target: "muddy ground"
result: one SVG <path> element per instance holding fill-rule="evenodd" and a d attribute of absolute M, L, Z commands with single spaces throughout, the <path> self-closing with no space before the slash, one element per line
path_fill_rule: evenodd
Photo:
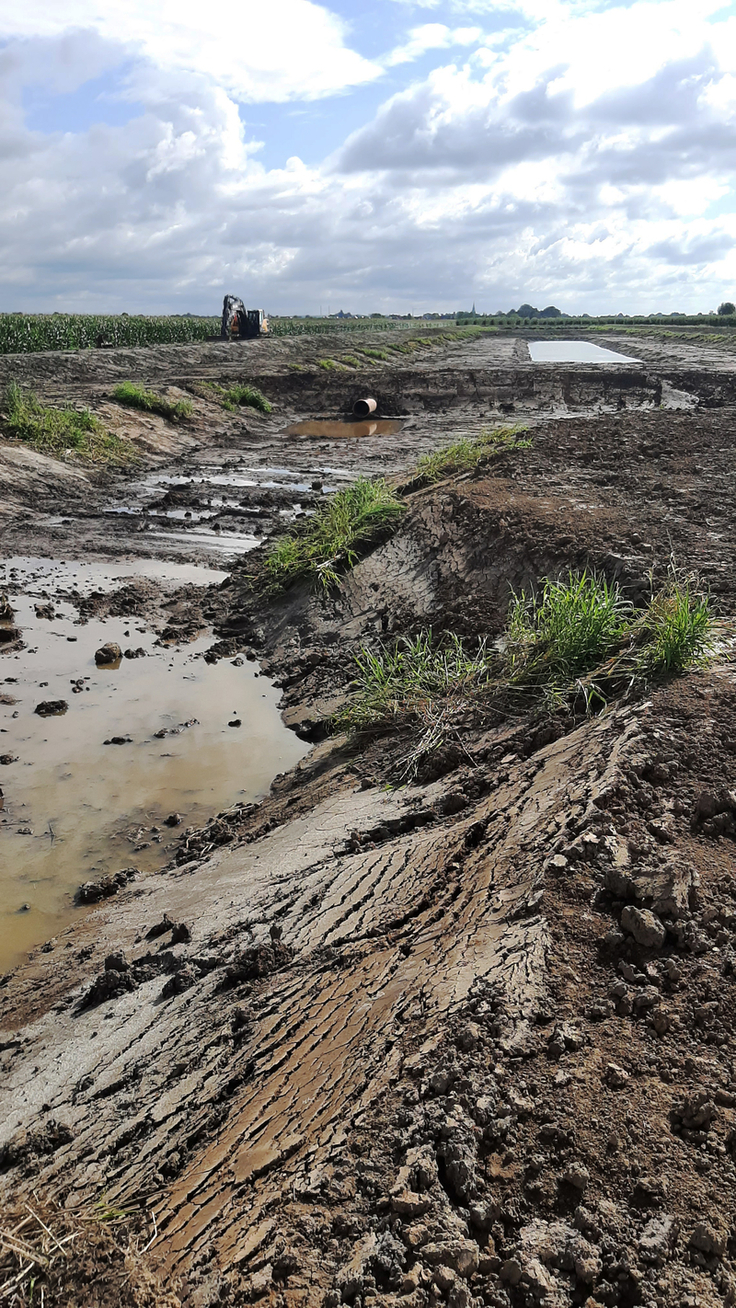
<path fill-rule="evenodd" d="M 430 345 L 367 369 L 323 370 L 316 361 L 351 350 L 342 340 L 256 342 L 246 372 L 278 406 L 272 416 L 224 415 L 204 399 L 191 425 L 127 428 L 147 448 L 145 468 L 114 482 L 22 461 L 17 448 L 0 446 L 7 496 L 4 554 L 58 551 L 223 559 L 222 540 L 234 524 L 230 578 L 203 596 L 183 596 L 171 640 L 212 625 L 214 656 L 242 649 L 283 685 L 285 720 L 316 745 L 260 804 L 224 812 L 181 840 L 175 861 L 118 892 L 7 977 L 0 992 L 0 1164 L 8 1281 L 23 1266 L 6 1245 L 28 1200 L 75 1238 L 45 1273 L 49 1304 L 179 1303 L 194 1308 L 241 1304 L 509 1308 L 652 1304 L 690 1308 L 736 1304 L 736 1068 L 733 1031 L 736 966 L 736 676 L 725 659 L 583 720 L 564 714 L 503 717 L 475 705 L 415 783 L 396 788 L 407 732 L 359 743 L 328 735 L 325 719 L 349 694 L 351 655 L 362 642 L 427 627 L 494 637 L 502 630 L 510 589 L 592 563 L 639 602 L 672 558 L 702 575 L 723 615 L 735 613 L 732 355 L 714 348 L 636 341 L 644 364 L 618 368 L 530 365 L 518 337 Z M 262 557 L 236 545 L 243 521 L 141 528 L 175 476 L 191 513 L 213 498 L 224 466 L 238 508 L 268 513 L 245 521 L 253 538 L 311 507 L 342 478 L 381 471 L 401 480 L 421 452 L 491 420 L 526 422 L 534 444 L 474 474 L 410 493 L 400 531 L 366 556 L 331 599 L 297 588 L 266 604 L 252 588 Z M 243 347 L 207 347 L 2 361 L 52 399 L 79 399 L 112 414 L 104 389 L 123 377 L 192 391 L 202 379 L 243 377 Z M 308 443 L 278 435 L 294 419 L 345 413 L 360 392 L 407 419 L 399 437 Z M 90 1241 L 83 1222 L 101 1201 L 129 1218 Z M 255 499 L 280 478 L 284 496 L 264 505 Z M 630 336 L 599 341 L 634 355 Z"/>

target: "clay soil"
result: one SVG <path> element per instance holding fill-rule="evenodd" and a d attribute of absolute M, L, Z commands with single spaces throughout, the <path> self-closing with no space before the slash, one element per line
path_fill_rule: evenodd
<path fill-rule="evenodd" d="M 412 784 L 396 786 L 412 729 L 355 741 L 330 734 L 328 719 L 347 697 L 359 645 L 425 628 L 496 638 L 503 626 L 510 590 L 592 564 L 640 603 L 673 559 L 702 576 L 722 617 L 736 612 L 731 355 L 646 341 L 634 368 L 531 367 L 517 338 L 454 342 L 339 377 L 317 365 L 344 342 L 258 342 L 249 374 L 279 407 L 270 418 L 219 415 L 204 399 L 191 428 L 148 429 L 147 467 L 280 466 L 316 497 L 339 476 L 381 471 L 402 482 L 419 453 L 489 421 L 523 421 L 534 443 L 470 475 L 411 492 L 399 532 L 370 551 L 328 599 L 300 586 L 267 601 L 259 589 L 263 551 L 240 553 L 222 586 L 176 610 L 184 638 L 190 603 L 214 630 L 212 658 L 242 650 L 283 685 L 285 721 L 315 746 L 258 806 L 238 807 L 183 835 L 172 865 L 126 886 L 5 978 L 0 993 L 1 1285 L 23 1272 L 15 1245 L 39 1230 L 19 1225 L 30 1202 L 70 1252 L 36 1268 L 46 1305 L 145 1304 L 431 1308 L 706 1307 L 736 1304 L 736 867 L 736 673 L 726 657 L 585 717 L 571 713 L 507 715 L 475 702 Z M 137 523 L 108 528 L 109 487 L 67 465 L 31 471 L 8 446 L 0 449 L 14 480 L 5 552 L 136 550 Z M 129 376 L 182 389 L 227 370 L 214 346 L 186 356 L 173 350 L 91 355 L 6 362 L 51 395 L 102 405 L 110 378 Z M 396 439 L 287 447 L 278 435 L 288 420 L 347 411 L 358 393 L 372 393 L 406 424 Z M 167 547 L 211 560 L 213 542 Z M 131 501 L 149 494 L 121 478 L 117 489 Z M 52 487 L 55 507 L 37 501 L 38 484 Z M 631 337 L 600 342 L 634 355 Z M 248 510 L 264 487 L 241 487 Z M 29 1303 L 27 1277 L 14 1302 Z"/>

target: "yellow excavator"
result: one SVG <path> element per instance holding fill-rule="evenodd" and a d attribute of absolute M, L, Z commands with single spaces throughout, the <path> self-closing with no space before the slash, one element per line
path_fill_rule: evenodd
<path fill-rule="evenodd" d="M 246 309 L 242 300 L 234 295 L 228 294 L 224 297 L 221 324 L 221 339 L 248 339 L 268 334 L 268 319 L 265 311 L 257 309 Z"/>

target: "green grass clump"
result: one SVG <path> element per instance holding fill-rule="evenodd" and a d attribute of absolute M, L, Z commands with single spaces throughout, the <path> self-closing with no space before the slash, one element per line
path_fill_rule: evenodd
<path fill-rule="evenodd" d="M 310 578 L 326 589 L 339 585 L 340 571 L 351 568 L 358 560 L 360 550 L 375 542 L 395 526 L 407 507 L 383 479 L 373 481 L 360 477 L 351 485 L 331 496 L 310 519 L 293 529 L 274 545 L 267 557 L 266 568 L 271 581 L 281 589 L 300 579 Z"/>
<path fill-rule="evenodd" d="M 672 568 L 664 586 L 652 596 L 645 610 L 635 611 L 616 585 L 588 570 L 559 580 L 547 579 L 536 593 L 513 596 L 503 637 L 493 648 L 483 639 L 470 646 L 453 633 L 434 638 L 431 630 L 372 649 L 364 645 L 355 659 L 357 673 L 351 699 L 335 719 L 336 728 L 350 732 L 377 730 L 415 723 L 421 730 L 401 764 L 402 776 L 415 775 L 423 759 L 451 739 L 462 744 L 457 725 L 471 704 L 484 704 L 496 720 L 534 709 L 599 710 L 612 697 L 644 689 L 654 678 L 679 673 L 703 663 L 715 647 L 716 624 L 707 599 L 694 582 Z"/>
<path fill-rule="evenodd" d="M 633 606 L 622 597 L 618 587 L 593 573 L 585 571 L 578 575 L 571 572 L 565 580 L 546 580 L 538 594 L 514 596 L 509 612 L 506 630 L 506 673 L 510 679 L 532 679 L 565 684 L 594 667 L 618 647 L 630 624 Z"/>
<path fill-rule="evenodd" d="M 388 361 L 391 357 L 387 350 L 379 349 L 371 347 L 360 347 L 360 353 L 371 359 L 384 361 Z"/>
<path fill-rule="evenodd" d="M 352 355 L 343 355 L 341 361 L 342 363 L 351 367 L 357 368 L 362 366 L 361 360 Z"/>
<path fill-rule="evenodd" d="M 340 370 L 342 366 L 339 362 L 331 358 L 324 358 L 317 361 L 319 367 L 325 370 L 331 371 L 332 370 Z"/>
<path fill-rule="evenodd" d="M 520 436 L 523 428 L 483 429 L 478 437 L 473 438 L 467 437 L 420 458 L 415 473 L 408 484 L 415 488 L 435 482 L 452 475 L 471 471 L 496 455 L 504 452 L 529 448 L 533 442 Z"/>
<path fill-rule="evenodd" d="M 74 457 L 85 462 L 122 466 L 135 461 L 139 456 L 132 445 L 106 430 L 102 422 L 88 410 L 78 410 L 71 407 L 59 408 L 43 405 L 32 392 L 24 393 L 14 381 L 8 386 L 5 398 L 2 425 L 4 433 L 41 453 L 64 460 Z"/>
<path fill-rule="evenodd" d="M 191 401 L 185 399 L 177 400 L 169 400 L 156 392 L 148 390 L 141 385 L 129 381 L 118 384 L 113 391 L 113 397 L 118 403 L 147 412 L 151 412 L 175 421 L 188 418 L 192 415 L 193 407 Z"/>
<path fill-rule="evenodd" d="M 642 641 L 642 662 L 644 670 L 649 674 L 680 672 L 705 660 L 713 646 L 714 622 L 708 597 L 699 590 L 691 578 L 680 578 L 672 567 L 668 581 L 660 591 L 652 596 L 647 609 L 640 621 Z"/>
<path fill-rule="evenodd" d="M 355 684 L 361 693 L 336 719 L 336 725 L 359 731 L 395 719 L 407 713 L 416 714 L 436 699 L 466 695 L 487 683 L 495 668 L 497 657 L 481 640 L 474 652 L 467 652 L 462 640 L 454 633 L 435 640 L 430 629 L 421 632 L 414 638 L 400 637 L 392 647 L 381 644 L 376 652 L 364 647 L 355 658 L 358 673 Z"/>
<path fill-rule="evenodd" d="M 224 408 L 230 411 L 236 411 L 238 407 L 250 407 L 265 414 L 272 413 L 272 405 L 257 387 L 247 384 L 235 384 L 225 389 L 219 388 L 221 395 L 221 401 Z"/>

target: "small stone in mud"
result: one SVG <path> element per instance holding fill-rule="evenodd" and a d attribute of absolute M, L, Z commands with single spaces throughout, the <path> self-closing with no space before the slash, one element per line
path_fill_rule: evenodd
<path fill-rule="evenodd" d="M 68 710 L 68 702 L 64 700 L 55 700 L 43 701 L 36 706 L 35 713 L 41 716 L 48 716 L 63 715 Z"/>
<path fill-rule="evenodd" d="M 164 821 L 164 825 L 171 827 L 181 825 L 182 821 L 182 816 L 177 812 L 176 812 L 169 815 Z"/>
<path fill-rule="evenodd" d="M 168 998 L 181 993 L 195 984 L 198 978 L 197 973 L 193 966 L 187 964 L 168 979 L 161 992 L 162 998 Z"/>
<path fill-rule="evenodd" d="M 108 642 L 95 652 L 95 661 L 98 666 L 111 664 L 119 661 L 122 656 L 121 648 L 116 642 Z"/>
<path fill-rule="evenodd" d="M 231 720 L 228 724 L 229 727 L 237 728 L 242 726 L 242 721 L 238 718 Z"/>
<path fill-rule="evenodd" d="M 137 874 L 137 868 L 127 868 L 121 870 L 113 875 L 94 881 L 90 880 L 79 887 L 74 898 L 77 903 L 93 903 L 116 894 L 118 890 L 125 886 L 129 880 L 133 879 Z"/>
<path fill-rule="evenodd" d="M 132 743 L 132 738 L 119 736 L 115 736 L 104 741 L 103 744 L 107 745 L 111 744 L 116 745 L 123 745 L 127 743 Z"/>
<path fill-rule="evenodd" d="M 8 753 L 0 755 L 0 765 L 7 765 L 11 764 L 16 761 L 18 761 L 18 757 Z"/>
<path fill-rule="evenodd" d="M 127 660 L 147 657 L 145 649 L 139 646 L 136 650 L 129 648 L 124 651 L 124 656 Z"/>

